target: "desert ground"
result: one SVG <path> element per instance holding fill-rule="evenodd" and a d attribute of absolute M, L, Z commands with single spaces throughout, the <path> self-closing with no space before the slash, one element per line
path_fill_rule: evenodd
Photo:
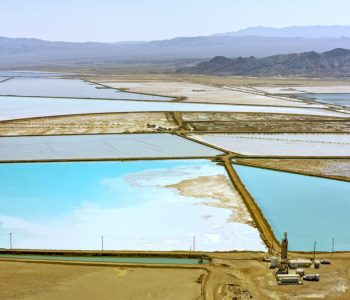
<path fill-rule="evenodd" d="M 336 179 L 341 180 L 350 181 L 350 163 L 349 159 L 268 159 L 237 159 L 237 163 L 254 166 L 274 169 L 297 173 Z"/>
<path fill-rule="evenodd" d="M 305 269 L 306 273 L 319 273 L 321 277 L 321 282 L 306 282 L 302 285 L 277 285 L 274 275 L 274 270 L 269 269 L 269 264 L 262 261 L 265 253 L 236 252 L 238 253 L 209 253 L 213 258 L 213 263 L 209 266 L 202 266 L 198 268 L 180 267 L 130 266 L 120 266 L 112 264 L 62 263 L 0 261 L 0 298 L 6 300 L 18 299 L 22 300 L 43 299 L 113 299 L 184 299 L 189 300 L 202 299 L 225 300 L 240 299 L 279 300 L 300 299 L 330 299 L 345 300 L 350 298 L 350 262 L 348 254 L 334 254 L 331 265 L 321 265 L 319 270 Z M 328 258 L 330 254 L 317 254 L 315 258 Z M 205 291 L 201 299 L 201 288 L 202 284 Z M 305 253 L 303 257 L 311 257 Z"/>
<path fill-rule="evenodd" d="M 37 118 L 19 120 L 15 120 L 0 122 L 0 135 L 41 135 L 64 134 L 87 134 L 110 133 L 141 133 L 165 131 L 173 131 L 178 129 L 178 126 L 175 122 L 171 113 L 127 113 L 93 114 L 86 115 L 64 116 Z"/>
<path fill-rule="evenodd" d="M 2 271 L 0 273 L 0 298 L 4 300 L 7 299 L 39 300 L 52 299 L 65 299 L 69 300 L 78 299 L 157 299 L 196 299 L 201 293 L 200 277 L 206 274 L 206 270 L 196 269 L 185 269 L 132 268 L 113 266 L 95 266 L 63 265 L 32 263 L 8 262 L 0 262 L 0 267 Z"/>
<path fill-rule="evenodd" d="M 188 132 L 207 133 L 350 133 L 350 120 L 346 118 L 325 117 L 296 115 L 274 114 L 244 113 L 229 113 L 185 112 L 178 112 L 175 117 L 173 113 L 158 112 L 156 113 L 121 113 L 99 114 L 47 117 L 5 121 L 0 122 L 0 136 L 23 135 L 77 134 L 112 133 L 137 133 L 160 132 L 175 132 L 180 129 L 179 120 L 181 123 L 181 128 Z"/>

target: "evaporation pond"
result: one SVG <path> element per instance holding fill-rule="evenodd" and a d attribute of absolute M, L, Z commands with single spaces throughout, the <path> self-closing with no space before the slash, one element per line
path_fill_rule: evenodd
<path fill-rule="evenodd" d="M 271 156 L 350 156 L 350 134 L 272 134 L 268 134 L 194 134 L 190 136 L 197 140 L 234 152 L 246 155 Z"/>
<path fill-rule="evenodd" d="M 17 254 L 13 255 L 9 254 L 0 254 L 0 258 L 7 259 L 7 258 L 12 259 L 38 260 L 70 261 L 95 262 L 123 263 L 142 264 L 189 264 L 194 265 L 199 263 L 197 258 L 188 258 L 166 257 L 138 257 L 116 256 L 83 256 L 49 255 L 37 255 Z M 203 260 L 203 264 L 209 264 L 208 260 Z"/>
<path fill-rule="evenodd" d="M 154 112 L 159 111 L 163 112 L 172 111 L 207 112 L 243 112 L 295 114 L 302 115 L 312 115 L 342 117 L 349 117 L 349 114 L 323 109 L 319 109 L 292 107 L 280 107 L 264 106 L 242 105 L 208 104 L 192 103 L 185 103 L 166 101 L 165 102 L 120 100 L 116 101 L 110 100 L 102 100 L 67 98 L 24 97 L 8 96 L 0 96 L 0 120 L 7 120 L 50 116 L 101 113 L 126 112 Z M 1 93 L 1 86 L 8 81 L 0 83 L 0 95 Z"/>
<path fill-rule="evenodd" d="M 211 176 L 227 176 L 224 168 L 206 160 L 154 160 L 150 161 L 118 162 L 77 162 L 55 163 L 4 163 L 0 164 L 0 248 L 9 248 L 8 233 L 13 232 L 13 248 L 97 250 L 101 249 L 101 236 L 104 235 L 104 250 L 189 250 L 194 236 L 196 237 L 196 249 L 208 251 L 239 250 L 264 250 L 258 231 L 247 223 L 232 222 L 232 207 L 219 207 L 208 193 L 208 197 L 197 198 L 192 194 L 181 194 L 173 185 L 203 177 L 210 182 Z"/>
<path fill-rule="evenodd" d="M 314 101 L 331 104 L 345 106 L 350 106 L 350 94 L 348 93 L 300 93 L 293 96 L 303 100 L 309 100 Z"/>
<path fill-rule="evenodd" d="M 196 157 L 208 157 L 222 154 L 222 152 L 216 150 L 175 135 L 159 133 L 157 134 L 112 134 L 90 135 L 37 136 L 11 137 L 0 137 L 0 161 L 43 161 L 92 159 L 115 159 L 138 158 L 173 158 Z"/>
<path fill-rule="evenodd" d="M 13 78 L 2 83 L 0 87 L 0 95 L 23 96 L 58 97 L 90 98 L 95 99 L 101 98 L 104 99 L 116 99 L 139 100 L 169 101 L 173 98 L 133 93 L 123 92 L 115 89 L 77 79 L 45 78 L 39 78 L 17 77 L 18 78 Z"/>
<path fill-rule="evenodd" d="M 350 205 L 350 183 L 347 182 L 301 175 L 263 169 L 238 165 L 233 165 L 242 181 L 262 211 L 272 228 L 277 239 L 281 239 L 284 232 L 288 232 L 290 249 L 295 250 L 312 251 L 314 242 L 317 241 L 317 250 L 327 251 L 331 251 L 332 243 L 332 238 L 335 238 L 335 250 L 350 250 L 350 237 L 349 233 L 350 227 L 349 219 Z"/>

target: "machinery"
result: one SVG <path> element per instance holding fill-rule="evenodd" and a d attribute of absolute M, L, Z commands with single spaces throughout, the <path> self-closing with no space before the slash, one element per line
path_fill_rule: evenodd
<path fill-rule="evenodd" d="M 279 269 L 278 268 L 277 274 L 288 274 L 288 239 L 286 231 L 284 234 L 284 238 L 281 243 L 281 261 Z"/>

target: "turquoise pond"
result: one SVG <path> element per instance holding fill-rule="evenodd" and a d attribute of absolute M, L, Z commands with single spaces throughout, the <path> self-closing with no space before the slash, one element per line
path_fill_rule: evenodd
<path fill-rule="evenodd" d="M 346 182 L 276 171 L 238 165 L 234 165 L 234 167 L 247 189 L 253 197 L 271 226 L 277 238 L 281 239 L 284 232 L 288 232 L 289 240 L 289 245 L 291 250 L 312 251 L 315 240 L 317 244 L 316 249 L 320 251 L 331 251 L 332 245 L 332 238 L 335 238 L 335 251 L 350 250 L 350 183 Z"/>
<path fill-rule="evenodd" d="M 16 255 L 0 254 L 0 259 L 10 259 L 43 260 L 66 261 L 96 262 L 122 263 L 141 264 L 186 264 L 195 265 L 199 263 L 197 258 L 187 258 L 165 257 L 137 257 L 115 256 L 67 256 L 45 255 Z M 204 265 L 210 262 L 207 260 L 203 260 Z"/>
<path fill-rule="evenodd" d="M 235 250 L 265 250 L 260 238 L 258 230 L 244 223 L 229 222 L 233 212 L 231 208 L 217 207 L 216 200 L 206 196 L 200 197 L 180 194 L 179 190 L 172 185 L 202 176 L 226 176 L 225 169 L 208 160 L 164 160 L 116 162 L 7 163 L 0 164 L 0 248 L 9 248 L 9 233 L 13 232 L 12 239 L 14 248 L 37 249 L 54 249 L 97 250 L 101 249 L 101 236 L 104 235 L 104 250 L 189 250 L 196 235 L 196 249 L 206 251 Z"/>

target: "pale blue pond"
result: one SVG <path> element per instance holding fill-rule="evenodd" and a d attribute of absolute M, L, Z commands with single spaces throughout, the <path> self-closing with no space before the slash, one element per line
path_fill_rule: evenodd
<path fill-rule="evenodd" d="M 135 101 L 121 100 L 115 101 L 107 100 L 103 100 L 64 98 L 25 97 L 5 96 L 0 96 L 0 120 L 6 120 L 64 115 L 104 113 L 125 112 L 165 112 L 172 111 L 209 112 L 235 112 L 274 113 L 327 116 L 342 117 L 350 117 L 350 114 L 347 114 L 329 110 L 321 109 L 282 107 L 241 105 L 207 104 L 193 103 L 184 103 L 168 101 L 159 102 L 145 101 Z M 0 87 L 5 84 L 1 82 Z"/>
<path fill-rule="evenodd" d="M 138 100 L 167 101 L 171 101 L 173 98 L 133 93 L 123 92 L 112 88 L 108 88 L 101 85 L 95 84 L 77 79 L 45 78 L 37 78 L 19 77 L 17 78 L 13 78 L 1 83 L 0 88 L 0 95 L 13 96 L 23 96 L 56 97 L 68 97 L 91 99 L 107 99 L 116 100 L 120 99 L 129 100 Z"/>
<path fill-rule="evenodd" d="M 303 100 L 308 100 L 326 103 L 343 106 L 350 106 L 350 94 L 348 93 L 299 93 L 301 94 L 296 94 L 295 97 L 296 97 Z"/>
<path fill-rule="evenodd" d="M 317 250 L 331 251 L 332 238 L 335 238 L 335 250 L 350 250 L 350 183 L 346 182 L 269 170 L 238 165 L 233 165 L 242 181 L 261 209 L 265 217 L 270 224 L 278 240 L 282 238 L 283 232 L 288 232 L 289 240 L 289 245 L 291 250 L 299 250 L 312 251 L 314 241 L 317 241 Z"/>
<path fill-rule="evenodd" d="M 233 209 L 217 207 L 213 198 L 198 198 L 181 195 L 178 189 L 170 186 L 186 180 L 193 179 L 203 176 L 226 176 L 224 168 L 206 160 L 169 160 L 163 161 L 112 162 L 31 163 L 0 163 L 0 248 L 9 248 L 9 233 L 13 233 L 13 248 L 31 249 L 60 249 L 101 250 L 101 235 L 104 235 L 104 250 L 189 250 L 194 236 L 196 236 L 197 250 L 213 251 L 228 250 L 265 250 L 260 238 L 257 229 L 243 223 L 229 222 L 233 213 Z"/>
<path fill-rule="evenodd" d="M 80 160 L 84 159 L 89 160 L 96 160 L 142 158 L 179 158 L 194 157 L 199 158 L 212 157 L 223 153 L 216 150 L 180 137 L 176 135 L 160 133 L 154 134 L 112 134 L 90 135 L 37 136 L 9 137 L 0 137 L 0 162 L 11 161 L 21 162 L 30 161 L 49 161 Z"/>
<path fill-rule="evenodd" d="M 4 70 L 0 71 L 0 76 L 5 77 L 37 77 L 35 78 L 42 77 L 46 77 L 59 76 L 66 75 L 63 73 L 52 72 L 38 71 L 9 71 Z"/>

